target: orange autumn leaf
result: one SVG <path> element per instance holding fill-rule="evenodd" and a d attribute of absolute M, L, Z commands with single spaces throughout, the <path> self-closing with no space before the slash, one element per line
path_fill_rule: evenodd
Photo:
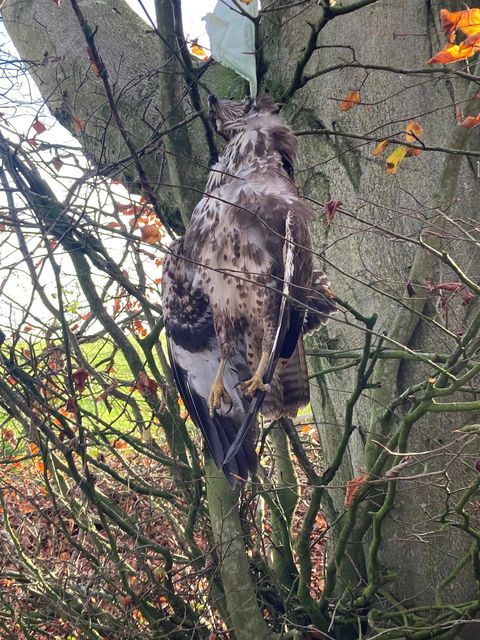
<path fill-rule="evenodd" d="M 478 33 L 468 37 L 461 43 L 461 47 L 468 50 L 472 49 L 473 51 L 468 55 L 472 55 L 480 51 L 480 33 Z"/>
<path fill-rule="evenodd" d="M 208 58 L 208 57 L 205 51 L 200 45 L 196 44 L 194 44 L 191 48 L 191 50 L 192 54 L 205 60 Z"/>
<path fill-rule="evenodd" d="M 134 331 L 143 337 L 145 337 L 148 333 L 147 329 L 144 326 L 141 320 L 137 319 L 134 319 L 132 323 Z"/>
<path fill-rule="evenodd" d="M 114 443 L 114 448 L 117 449 L 123 449 L 128 447 L 128 443 L 124 440 L 120 439 L 117 439 Z"/>
<path fill-rule="evenodd" d="M 345 499 L 344 500 L 344 506 L 349 507 L 357 495 L 364 484 L 368 476 L 368 472 L 354 478 L 347 483 Z"/>
<path fill-rule="evenodd" d="M 457 123 L 462 127 L 470 129 L 480 125 L 480 112 L 474 116 L 464 116 L 462 111 L 458 109 L 457 114 Z"/>
<path fill-rule="evenodd" d="M 357 89 L 349 92 L 345 98 L 340 102 L 340 110 L 344 112 L 348 111 L 356 105 L 360 103 L 360 93 Z"/>
<path fill-rule="evenodd" d="M 141 237 L 143 241 L 152 244 L 156 244 L 161 238 L 161 232 L 159 228 L 155 225 L 145 225 L 141 230 Z"/>
<path fill-rule="evenodd" d="M 475 35 L 468 38 L 460 44 L 447 44 L 443 49 L 430 59 L 427 62 L 427 64 L 447 64 L 468 58 L 475 54 L 478 51 L 480 51 L 480 35 Z"/>
<path fill-rule="evenodd" d="M 373 156 L 376 157 L 382 154 L 383 152 L 390 143 L 390 140 L 386 139 L 381 141 L 376 145 L 376 146 L 372 153 Z"/>
<path fill-rule="evenodd" d="M 203 60 L 207 60 L 209 56 L 208 56 L 203 48 L 203 47 L 198 44 L 198 38 L 197 40 L 196 38 L 191 41 L 191 45 L 190 49 L 191 53 L 197 57 L 201 58 Z"/>
<path fill-rule="evenodd" d="M 31 455 L 34 456 L 38 454 L 40 450 L 40 448 L 34 443 L 29 443 L 28 447 L 29 447 Z"/>
<path fill-rule="evenodd" d="M 73 116 L 73 126 L 75 130 L 79 133 L 84 131 L 85 127 L 85 121 L 81 118 L 77 116 Z"/>
<path fill-rule="evenodd" d="M 407 147 L 403 146 L 399 146 L 391 153 L 386 162 L 387 166 L 387 174 L 394 174 L 398 167 L 405 157 L 407 152 Z"/>
<path fill-rule="evenodd" d="M 418 142 L 418 138 L 423 134 L 423 129 L 420 124 L 419 124 L 414 120 L 410 120 L 406 126 L 406 133 L 405 138 L 408 143 L 414 143 Z"/>
<path fill-rule="evenodd" d="M 474 8 L 456 12 L 451 12 L 446 9 L 441 9 L 440 12 L 441 26 L 448 38 L 449 42 L 453 43 L 455 38 L 455 34 L 458 29 L 468 36 L 474 35 L 480 33 L 480 8 Z"/>

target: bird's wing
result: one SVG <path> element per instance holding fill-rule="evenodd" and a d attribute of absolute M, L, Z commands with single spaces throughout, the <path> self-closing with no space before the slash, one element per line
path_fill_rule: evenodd
<path fill-rule="evenodd" d="M 180 395 L 193 422 L 201 431 L 207 447 L 218 468 L 223 470 L 232 488 L 238 480 L 246 480 L 249 472 L 256 473 L 257 462 L 252 433 L 241 444 L 234 455 L 225 463 L 225 457 L 248 413 L 250 403 L 243 397 L 238 384 L 250 376 L 246 362 L 243 335 L 238 337 L 235 355 L 228 362 L 224 375 L 224 384 L 232 400 L 231 406 L 223 406 L 211 417 L 208 404 L 209 393 L 220 363 L 220 353 L 214 329 L 211 311 L 208 300 L 201 291 L 195 288 L 195 265 L 182 257 L 183 245 L 180 239 L 173 244 L 165 261 L 163 273 L 163 303 L 168 349 L 172 370 Z"/>
<path fill-rule="evenodd" d="M 286 357 L 290 357 L 295 350 L 301 333 L 304 320 L 305 311 L 300 308 L 298 310 L 293 308 L 291 302 L 294 290 L 294 283 L 296 276 L 296 250 L 298 245 L 295 240 L 295 222 L 294 215 L 290 210 L 286 218 L 283 256 L 284 268 L 283 286 L 276 335 L 266 371 L 264 375 L 264 382 L 268 384 L 272 379 L 279 357 Z M 267 392 L 258 390 L 251 403 L 244 421 L 227 453 L 224 465 L 234 459 L 244 442 L 251 432 L 256 418 Z M 284 352 L 288 352 L 290 355 L 284 356 Z M 294 348 L 289 349 L 292 343 Z"/>

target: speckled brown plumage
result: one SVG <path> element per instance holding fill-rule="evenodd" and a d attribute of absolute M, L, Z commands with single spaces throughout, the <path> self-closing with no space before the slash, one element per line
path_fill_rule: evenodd
<path fill-rule="evenodd" d="M 249 99 L 241 102 L 219 100 L 210 97 L 210 116 L 215 128 L 227 142 L 223 153 L 210 172 L 203 197 L 195 209 L 184 238 L 172 247 L 172 256 L 165 264 L 163 301 L 173 366 L 180 348 L 191 354 L 190 367 L 185 353 L 181 353 L 183 386 L 195 367 L 208 361 L 211 366 L 204 371 L 213 389 L 206 398 L 205 383 L 201 391 L 190 382 L 190 389 L 210 407 L 210 424 L 200 424 L 210 450 L 218 465 L 235 463 L 240 452 L 247 460 L 252 458 L 252 427 L 256 413 L 260 408 L 265 416 L 295 415 L 299 408 L 309 402 L 307 373 L 302 341 L 303 325 L 310 330 L 323 322 L 335 309 L 326 293 L 328 284 L 323 274 L 317 275 L 315 288 L 310 236 L 307 226 L 313 212 L 299 194 L 293 176 L 297 140 L 288 126 L 276 114 L 276 105 L 265 96 L 254 103 Z M 224 452 L 213 452 L 211 442 L 215 435 L 204 433 L 221 427 L 234 413 L 237 435 Z M 207 348 L 200 335 L 207 324 L 210 331 Z M 253 470 L 252 465 L 242 468 L 236 464 L 240 477 Z M 250 387 L 243 385 L 243 394 L 237 383 L 249 379 Z M 305 309 L 313 300 L 312 311 L 306 319 Z M 219 384 L 220 393 L 212 397 L 214 385 Z M 200 344 L 204 344 L 201 358 L 198 349 Z M 232 473 L 225 469 L 227 477 L 232 481 Z M 269 392 L 263 383 L 271 383 Z"/>

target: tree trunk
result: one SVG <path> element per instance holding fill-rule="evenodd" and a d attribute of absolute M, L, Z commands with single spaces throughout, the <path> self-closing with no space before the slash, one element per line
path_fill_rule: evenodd
<path fill-rule="evenodd" d="M 432 317 L 445 324 L 426 288 L 428 284 L 457 280 L 456 276 L 438 260 L 433 260 L 413 245 L 388 238 L 391 232 L 414 238 L 437 227 L 447 234 L 453 230 L 437 213 L 442 210 L 460 223 L 470 218 L 478 220 L 478 185 L 474 161 L 462 160 L 459 167 L 451 168 L 452 157 L 430 151 L 404 164 L 395 176 L 387 176 L 384 156 L 376 159 L 370 154 L 375 144 L 343 138 L 342 133 L 371 133 L 379 139 L 404 130 L 407 121 L 414 117 L 422 124 L 428 145 L 462 148 L 462 133 L 456 134 L 455 104 L 464 101 L 469 89 L 469 80 L 450 79 L 437 81 L 432 89 L 433 75 L 414 76 L 380 70 L 351 69 L 347 66 L 314 79 L 294 94 L 285 110 L 296 131 L 317 129 L 320 134 L 301 137 L 299 172 L 306 195 L 319 203 L 340 199 L 350 217 L 338 213 L 331 227 L 326 227 L 321 210 L 312 226 L 319 257 L 332 281 L 335 293 L 367 316 L 375 312 L 380 316 L 375 330 L 391 337 L 414 350 L 449 352 L 455 343 L 427 322 Z M 470 485 L 476 473 L 471 465 L 453 462 L 446 480 L 433 484 L 430 477 L 402 483 L 394 508 L 386 520 L 380 554 L 385 573 L 395 575 L 388 588 L 397 599 L 414 599 L 419 604 L 432 604 L 438 583 L 449 575 L 443 593 L 445 601 L 465 601 L 475 597 L 476 587 L 471 572 L 471 538 L 463 531 L 446 523 L 455 514 L 446 507 L 449 493 Z M 385 0 L 331 21 L 320 34 L 318 48 L 307 68 L 307 74 L 315 74 L 353 58 L 364 65 L 383 65 L 405 70 L 425 68 L 425 62 L 443 46 L 444 38 L 438 26 L 439 8 L 464 8 L 458 3 Z M 356 430 L 334 483 L 337 487 L 369 468 L 365 452 L 366 440 L 381 439 L 374 415 L 404 390 L 425 377 L 425 366 L 385 360 L 376 377 L 382 389 L 358 403 L 355 416 Z M 353 369 L 331 373 L 313 385 L 312 405 L 320 426 L 326 466 L 333 460 L 344 422 L 345 404 L 353 386 Z M 295 64 L 304 50 L 306 24 L 318 21 L 316 7 L 302 14 L 302 20 L 288 22 L 276 35 L 283 47 L 267 53 L 270 66 L 264 84 L 278 95 L 287 93 Z M 469 414 L 431 414 L 415 425 L 408 441 L 408 451 L 427 451 L 455 441 L 453 430 L 477 419 Z M 361 580 L 369 579 L 360 543 L 365 527 L 359 526 L 359 537 L 353 536 L 344 556 L 343 579 L 337 586 L 337 592 L 350 594 Z M 363 334 L 350 323 L 330 322 L 327 336 L 312 338 L 311 348 L 349 350 L 363 346 Z M 448 251 L 469 275 L 477 279 L 478 248 L 473 244 L 448 243 Z M 449 327 L 453 334 L 463 330 L 476 311 L 476 305 L 463 307 L 456 301 Z M 342 114 L 338 102 L 355 89 L 361 89 L 363 105 Z M 411 276 L 412 264 L 416 264 L 416 314 L 404 310 L 414 306 L 405 287 Z M 439 471 L 445 467 L 446 457 L 439 456 L 411 473 Z M 339 363 L 312 357 L 312 372 Z M 339 489 L 331 491 L 336 509 L 341 512 L 344 492 Z M 449 574 L 465 554 L 466 565 L 456 576 Z M 478 133 L 474 131 L 466 145 L 478 150 Z M 457 171 L 458 181 L 453 192 L 447 180 Z M 322 127 L 339 135 L 321 134 Z M 378 493 L 377 509 L 384 494 Z M 418 317 L 418 311 L 426 316 L 426 322 Z"/>

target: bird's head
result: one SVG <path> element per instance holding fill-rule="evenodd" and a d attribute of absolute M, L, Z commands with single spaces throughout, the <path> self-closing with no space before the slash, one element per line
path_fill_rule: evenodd
<path fill-rule="evenodd" d="M 215 131 L 227 141 L 234 137 L 245 125 L 245 117 L 259 113 L 276 113 L 278 110 L 278 106 L 269 96 L 262 94 L 255 100 L 248 96 L 242 100 L 220 99 L 213 95 L 208 96 L 209 108 L 209 114 L 210 120 Z"/>

